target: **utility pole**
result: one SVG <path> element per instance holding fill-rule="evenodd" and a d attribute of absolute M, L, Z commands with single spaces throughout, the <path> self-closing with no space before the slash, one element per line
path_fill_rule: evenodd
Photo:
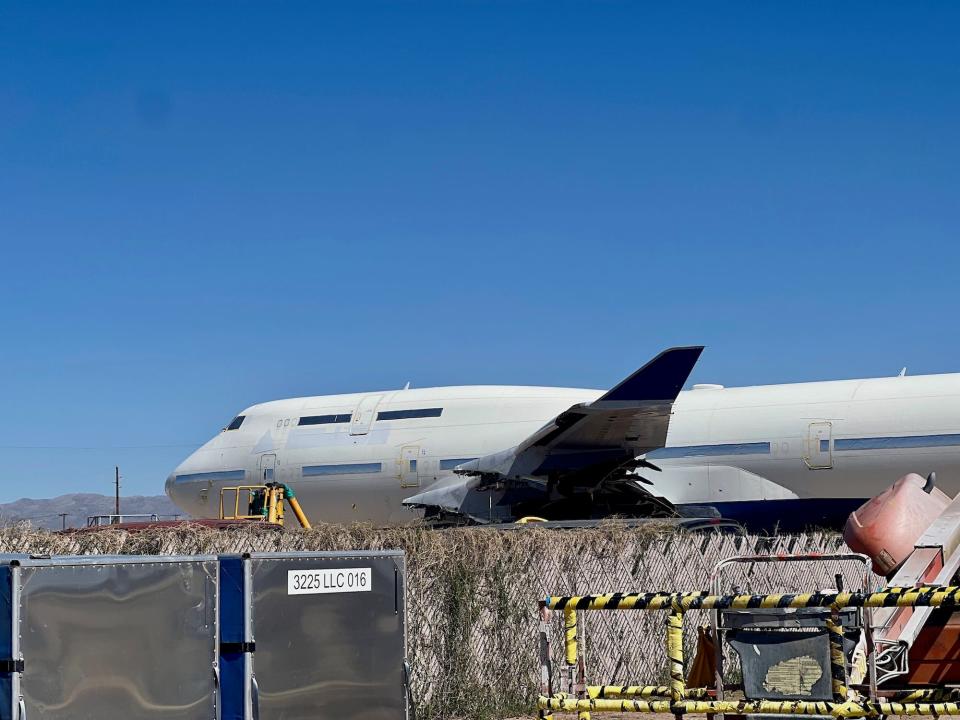
<path fill-rule="evenodd" d="M 120 508 L 120 478 L 119 467 L 115 465 L 115 515 L 118 516 L 117 522 L 119 522 Z"/>
<path fill-rule="evenodd" d="M 62 521 L 62 529 L 65 530 L 66 528 L 66 518 L 68 515 L 68 513 L 62 512 L 63 513 L 58 513 L 58 514 Z"/>

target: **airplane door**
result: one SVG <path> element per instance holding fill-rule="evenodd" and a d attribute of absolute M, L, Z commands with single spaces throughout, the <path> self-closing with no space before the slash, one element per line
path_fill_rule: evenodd
<path fill-rule="evenodd" d="M 832 469 L 832 422 L 816 422 L 810 424 L 808 430 L 807 453 L 804 460 L 810 470 Z"/>
<path fill-rule="evenodd" d="M 400 477 L 400 486 L 404 488 L 411 487 L 419 487 L 419 481 L 418 467 L 419 461 L 419 446 L 406 446 L 401 448 L 400 467 L 399 475 Z"/>
<path fill-rule="evenodd" d="M 261 482 L 265 484 L 267 483 L 274 482 L 276 463 L 276 454 L 266 454 L 261 456 L 260 461 L 260 476 Z"/>
<path fill-rule="evenodd" d="M 360 402 L 352 417 L 350 435 L 364 435 L 368 433 L 371 424 L 374 420 L 376 409 L 384 395 L 373 395 L 371 396 L 365 396 Z"/>

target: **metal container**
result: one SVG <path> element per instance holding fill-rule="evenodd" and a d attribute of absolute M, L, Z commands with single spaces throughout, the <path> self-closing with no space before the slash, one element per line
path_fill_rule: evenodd
<path fill-rule="evenodd" d="M 0 699 L 1 720 L 103 720 L 120 719 L 209 720 L 217 716 L 218 610 L 218 564 L 216 556 L 173 557 L 93 556 L 75 557 L 5 559 L 0 571 Z"/>
<path fill-rule="evenodd" d="M 827 619 L 831 617 L 830 610 L 821 608 L 782 609 L 777 608 L 744 610 L 720 610 L 720 626 L 726 639 L 740 657 L 744 692 L 746 699 L 780 701 L 792 700 L 813 701 L 828 701 L 833 700 L 829 633 L 826 628 Z M 859 608 L 849 608 L 840 611 L 836 617 L 843 630 L 844 655 L 849 657 L 859 639 L 862 626 Z"/>
<path fill-rule="evenodd" d="M 366 552 L 275 553 L 221 557 L 223 618 L 223 720 L 316 720 L 331 719 L 401 720 L 407 716 L 404 557 L 401 551 Z M 243 602 L 238 604 L 235 588 L 243 588 Z M 243 696 L 243 707 L 232 704 Z"/>

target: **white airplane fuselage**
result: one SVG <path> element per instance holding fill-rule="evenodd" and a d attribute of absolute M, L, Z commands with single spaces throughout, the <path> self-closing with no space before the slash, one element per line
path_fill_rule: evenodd
<path fill-rule="evenodd" d="M 937 472 L 938 485 L 951 495 L 960 492 L 960 373 L 733 388 L 703 385 L 681 393 L 675 402 L 665 447 L 647 455 L 663 472 L 643 471 L 653 490 L 676 505 L 711 505 L 730 518 L 787 526 L 848 511 L 908 472 Z M 515 446 L 569 407 L 600 398 L 601 390 L 502 386 L 461 386 L 288 399 L 254 405 L 242 412 L 239 428 L 223 430 L 179 465 L 167 480 L 167 493 L 178 506 L 195 517 L 217 517 L 222 487 L 276 480 L 292 486 L 311 521 L 397 523 L 417 519 L 419 512 L 403 506 L 401 501 L 452 475 L 456 464 Z"/>

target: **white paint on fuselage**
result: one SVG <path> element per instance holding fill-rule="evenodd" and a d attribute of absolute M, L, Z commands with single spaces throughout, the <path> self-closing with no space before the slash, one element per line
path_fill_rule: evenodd
<path fill-rule="evenodd" d="M 500 386 L 462 386 L 288 399 L 255 405 L 242 412 L 246 419 L 238 430 L 223 431 L 190 456 L 168 478 L 167 491 L 176 504 L 196 517 L 217 516 L 220 487 L 239 484 L 238 479 L 180 477 L 242 469 L 245 483 L 261 483 L 263 456 L 275 455 L 276 479 L 292 486 L 313 521 L 403 522 L 418 516 L 400 502 L 453 473 L 438 467 L 441 460 L 473 458 L 513 447 L 573 404 L 595 400 L 603 390 Z M 659 493 L 676 503 L 720 503 L 791 498 L 864 498 L 875 494 L 906 472 L 938 472 L 939 483 L 949 494 L 960 492 L 960 444 L 873 449 L 837 448 L 837 440 L 913 436 L 934 437 L 960 434 L 960 374 L 951 374 L 685 391 L 676 400 L 664 457 L 650 456 L 664 472 L 644 472 Z M 303 477 L 302 467 L 380 463 L 380 472 Z M 443 407 L 440 417 L 393 420 L 375 420 L 377 412 Z M 354 421 L 298 427 L 300 416 L 351 415 Z M 365 434 L 357 423 L 358 408 L 371 406 L 373 396 L 380 396 Z M 703 449 L 688 457 L 668 456 L 688 447 Z M 411 472 L 410 459 L 416 458 L 416 470 Z M 770 443 L 765 453 L 755 448 Z"/>
<path fill-rule="evenodd" d="M 653 460 L 664 467 L 664 474 L 648 473 L 657 490 L 675 503 L 726 502 L 788 498 L 867 498 L 877 493 L 905 473 L 937 471 L 940 487 L 952 494 L 960 492 L 960 444 L 944 444 L 925 447 L 897 447 L 861 449 L 836 449 L 859 439 L 944 436 L 960 434 L 960 373 L 688 391 L 679 395 L 668 435 L 667 447 L 756 443 L 770 442 L 770 453 Z M 827 441 L 827 452 L 820 452 L 817 429 Z"/>
<path fill-rule="evenodd" d="M 260 457 L 265 454 L 277 455 L 276 479 L 293 487 L 312 521 L 363 521 L 377 523 L 410 521 L 421 514 L 401 505 L 401 501 L 453 472 L 439 469 L 440 460 L 473 458 L 514 446 L 571 405 L 596 399 L 602 391 L 553 388 L 497 386 L 462 386 L 290 399 L 255 405 L 240 413 L 246 417 L 239 430 L 223 431 L 185 460 L 168 479 L 167 492 L 177 505 L 194 516 L 211 517 L 219 513 L 219 488 L 238 484 L 237 480 L 201 480 L 181 482 L 177 476 L 243 469 L 246 483 L 261 482 Z M 353 422 L 298 426 L 302 416 L 354 414 L 364 397 L 383 396 L 374 412 L 443 407 L 441 417 L 394 420 L 374 420 L 366 434 L 351 434 Z M 354 464 L 381 463 L 380 473 L 330 475 L 302 478 L 303 466 Z M 410 457 L 417 458 L 415 478 L 410 473 Z"/>

